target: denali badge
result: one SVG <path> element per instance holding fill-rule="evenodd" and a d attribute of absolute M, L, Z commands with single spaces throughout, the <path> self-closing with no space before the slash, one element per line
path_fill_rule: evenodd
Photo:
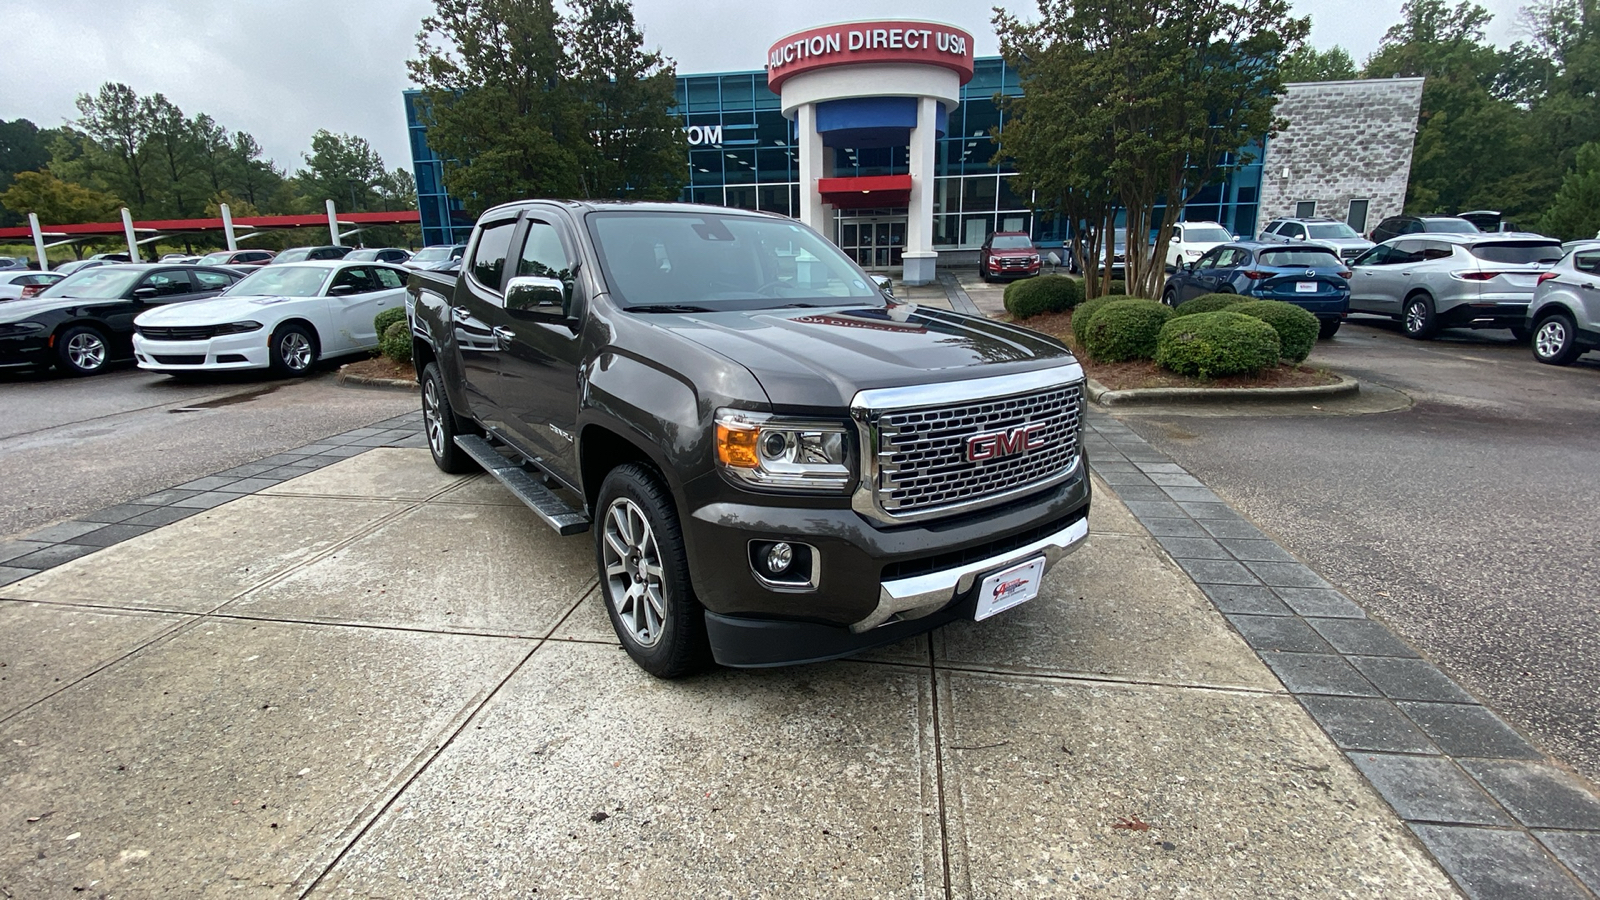
<path fill-rule="evenodd" d="M 1047 423 L 1029 423 L 1006 431 L 986 433 L 969 437 L 966 443 L 966 457 L 968 461 L 977 462 L 1017 454 L 1030 452 L 1044 446 Z"/>

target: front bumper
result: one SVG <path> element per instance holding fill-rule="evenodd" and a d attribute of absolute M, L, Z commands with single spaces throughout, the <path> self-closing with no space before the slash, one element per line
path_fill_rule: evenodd
<path fill-rule="evenodd" d="M 51 345 L 49 334 L 45 333 L 0 336 L 0 368 L 36 367 L 50 365 L 55 359 Z"/>
<path fill-rule="evenodd" d="M 138 368 L 152 371 L 173 372 L 204 370 L 227 370 L 268 368 L 270 361 L 267 332 L 262 328 L 255 331 L 190 341 L 151 340 L 136 333 L 132 341 Z"/>

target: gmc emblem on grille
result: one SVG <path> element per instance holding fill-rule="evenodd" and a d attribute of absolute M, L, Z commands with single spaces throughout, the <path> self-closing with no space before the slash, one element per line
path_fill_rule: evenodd
<path fill-rule="evenodd" d="M 1018 454 L 1027 453 L 1043 447 L 1046 443 L 1045 432 L 1048 427 L 1047 423 L 1029 423 L 1009 430 L 975 435 L 968 438 L 966 444 L 966 459 L 972 463 Z"/>

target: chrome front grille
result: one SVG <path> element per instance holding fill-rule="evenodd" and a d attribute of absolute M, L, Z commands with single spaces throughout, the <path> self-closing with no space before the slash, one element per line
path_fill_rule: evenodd
<path fill-rule="evenodd" d="M 872 415 L 875 461 L 869 472 L 876 507 L 893 519 L 925 518 L 999 500 L 1064 479 L 1079 462 L 1082 403 L 1081 384 L 1050 386 L 1039 391 L 964 402 L 945 406 L 877 411 Z M 968 458 L 968 439 L 980 435 L 1007 433 L 1026 425 L 1038 425 L 1033 450 L 974 461 Z"/>

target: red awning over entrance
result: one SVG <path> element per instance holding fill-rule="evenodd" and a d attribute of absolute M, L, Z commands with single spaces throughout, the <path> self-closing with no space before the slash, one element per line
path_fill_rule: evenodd
<path fill-rule="evenodd" d="M 913 184 L 911 175 L 900 175 L 824 178 L 818 179 L 818 190 L 824 202 L 840 209 L 854 209 L 884 207 L 902 207 L 908 205 Z"/>

